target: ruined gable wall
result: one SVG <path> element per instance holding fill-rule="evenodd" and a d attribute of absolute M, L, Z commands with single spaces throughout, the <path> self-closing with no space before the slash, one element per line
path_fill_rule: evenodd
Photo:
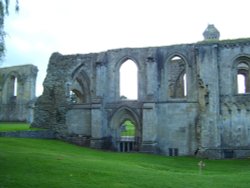
<path fill-rule="evenodd" d="M 70 104 L 70 89 L 72 82 L 72 77 L 74 77 L 74 73 L 79 69 L 83 69 L 88 75 L 92 75 L 92 68 L 91 59 L 96 55 L 81 56 L 83 55 L 72 55 L 64 56 L 58 53 L 53 53 L 49 61 L 46 78 L 43 83 L 44 89 L 43 93 L 38 99 L 36 103 L 35 110 L 35 119 L 32 126 L 36 127 L 40 127 L 51 128 L 57 130 L 62 130 L 67 131 L 67 128 L 65 124 L 65 116 L 66 110 Z M 91 82 L 95 78 L 89 76 Z"/>

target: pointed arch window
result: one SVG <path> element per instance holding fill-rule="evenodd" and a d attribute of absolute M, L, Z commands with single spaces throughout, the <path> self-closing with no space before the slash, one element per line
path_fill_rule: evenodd
<path fill-rule="evenodd" d="M 249 66 L 247 62 L 240 62 L 237 66 L 237 93 L 240 94 L 244 94 L 250 92 L 249 74 Z"/>
<path fill-rule="evenodd" d="M 119 73 L 120 77 L 119 81 L 120 99 L 125 100 L 137 100 L 138 96 L 138 69 L 136 63 L 130 59 L 129 59 L 122 63 L 121 67 L 120 65 Z"/>
<path fill-rule="evenodd" d="M 13 77 L 13 85 L 14 83 L 13 90 L 13 96 L 17 96 L 17 90 L 18 86 L 17 77 Z"/>
<path fill-rule="evenodd" d="M 68 83 L 68 94 L 70 102 L 74 104 L 78 104 L 89 103 L 91 98 L 90 93 L 90 83 L 88 75 L 86 74 L 84 70 L 79 70 L 73 77 L 72 82 L 70 83 Z"/>
<path fill-rule="evenodd" d="M 246 93 L 246 84 L 245 86 L 246 79 L 245 75 L 241 74 L 237 74 L 237 86 L 238 94 L 242 94 Z"/>
<path fill-rule="evenodd" d="M 9 81 L 8 93 L 9 93 L 8 95 L 12 97 L 16 97 L 17 96 L 18 86 L 18 82 L 17 77 L 13 75 L 14 76 L 10 76 Z"/>
<path fill-rule="evenodd" d="M 185 98 L 187 95 L 187 83 L 186 72 L 183 76 L 183 90 L 184 94 L 183 92 Z"/>
<path fill-rule="evenodd" d="M 170 60 L 169 65 L 169 70 L 168 74 L 169 80 L 169 89 L 168 87 L 169 92 L 169 96 L 172 98 L 185 98 L 187 95 L 187 81 L 186 68 L 186 64 L 184 60 L 180 57 L 179 56 L 175 56 Z"/>

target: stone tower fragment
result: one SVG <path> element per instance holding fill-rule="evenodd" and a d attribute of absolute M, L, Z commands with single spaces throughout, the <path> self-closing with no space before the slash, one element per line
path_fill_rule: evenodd
<path fill-rule="evenodd" d="M 212 24 L 208 24 L 208 25 L 204 32 L 203 31 L 204 40 L 219 40 L 220 34 L 220 33 L 216 27 Z"/>

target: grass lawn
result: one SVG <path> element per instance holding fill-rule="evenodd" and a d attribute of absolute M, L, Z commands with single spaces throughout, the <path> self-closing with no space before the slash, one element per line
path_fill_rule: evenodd
<path fill-rule="evenodd" d="M 3 131 L 1 132 L 6 131 L 17 131 L 32 130 L 39 130 L 41 129 L 35 128 L 30 128 L 30 125 L 26 123 L 18 122 L 0 122 L 0 132 Z"/>
<path fill-rule="evenodd" d="M 2 138 L 0 140 L 0 188 L 29 188 L 33 187 L 38 188 L 76 188 L 81 187 L 102 188 L 131 188 L 135 187 L 142 188 L 217 188 L 249 188 L 250 184 L 250 159 L 240 160 L 205 160 L 206 166 L 202 173 L 199 173 L 198 166 L 199 159 L 188 157 L 171 157 L 134 153 L 121 153 L 100 151 L 81 147 L 54 140 L 27 139 L 21 138 Z"/>

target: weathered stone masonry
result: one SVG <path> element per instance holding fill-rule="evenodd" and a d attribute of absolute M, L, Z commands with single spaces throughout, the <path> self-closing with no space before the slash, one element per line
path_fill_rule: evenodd
<path fill-rule="evenodd" d="M 95 148 L 102 148 L 120 150 L 120 127 L 123 122 L 128 119 L 132 120 L 135 124 L 136 129 L 134 150 L 171 155 L 194 155 L 195 153 L 212 158 L 246 157 L 250 155 L 250 96 L 248 92 L 250 60 L 250 39 L 245 39 L 224 41 L 210 40 L 192 44 L 176 45 L 161 47 L 139 48 L 129 48 L 119 49 L 98 53 L 70 55 L 62 55 L 58 53 L 53 53 L 50 59 L 47 72 L 47 76 L 44 82 L 44 92 L 36 102 L 33 127 L 42 127 L 54 130 L 58 138 Z M 119 81 L 119 70 L 122 64 L 129 59 L 136 63 L 138 70 L 138 100 L 125 100 L 120 98 Z M 245 76 L 246 93 L 239 93 L 237 87 L 237 77 L 240 73 Z"/>
<path fill-rule="evenodd" d="M 20 65 L 22 66 L 17 66 L 2 68 L 0 70 L 0 121 L 20 121 L 33 122 L 33 108 L 36 98 L 35 92 L 36 88 L 36 79 L 38 70 L 36 66 L 32 65 Z"/>

